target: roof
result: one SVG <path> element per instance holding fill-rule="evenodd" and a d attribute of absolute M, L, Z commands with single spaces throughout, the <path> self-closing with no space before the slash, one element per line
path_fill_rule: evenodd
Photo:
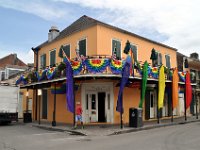
<path fill-rule="evenodd" d="M 10 54 L 0 59 L 0 67 L 4 68 L 9 65 L 23 66 L 26 67 L 27 65 L 17 57 L 17 54 Z"/>
<path fill-rule="evenodd" d="M 50 42 L 48 42 L 48 40 L 36 47 L 35 49 L 38 49 L 48 44 L 63 38 L 72 34 L 88 28 L 97 25 L 101 25 L 106 27 L 120 32 L 126 34 L 133 36 L 134 36 L 143 40 L 157 44 L 174 50 L 177 51 L 177 49 L 169 46 L 147 38 L 143 37 L 131 32 L 125 30 L 111 25 L 105 23 L 92 18 L 85 15 L 81 17 L 69 26 L 60 32 L 60 33 L 55 39 Z"/>

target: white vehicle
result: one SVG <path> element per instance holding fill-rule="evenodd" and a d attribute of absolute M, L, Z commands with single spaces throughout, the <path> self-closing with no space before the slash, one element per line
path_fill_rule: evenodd
<path fill-rule="evenodd" d="M 18 121 L 18 111 L 17 113 L 18 105 L 19 91 L 19 87 L 15 86 L 1 85 L 0 86 L 0 123 L 11 123 L 13 121 Z"/>

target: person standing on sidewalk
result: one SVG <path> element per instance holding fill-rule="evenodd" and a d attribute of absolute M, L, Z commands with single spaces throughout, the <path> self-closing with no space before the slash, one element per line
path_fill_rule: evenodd
<path fill-rule="evenodd" d="M 84 128 L 82 118 L 82 110 L 81 103 L 80 102 L 76 102 L 76 118 L 75 118 L 76 120 L 75 124 L 75 128 L 76 130 L 78 121 L 82 122 L 81 123 L 82 129 Z"/>

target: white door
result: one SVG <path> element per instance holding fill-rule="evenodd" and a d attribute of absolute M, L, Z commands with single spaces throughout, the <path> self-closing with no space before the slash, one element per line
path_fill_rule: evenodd
<path fill-rule="evenodd" d="M 89 122 L 98 122 L 98 104 L 97 93 L 95 92 L 91 93 L 86 94 L 86 120 L 84 121 Z"/>
<path fill-rule="evenodd" d="M 23 94 L 21 92 L 19 95 L 18 109 L 18 118 L 23 118 L 23 107 L 22 109 L 23 103 Z"/>
<path fill-rule="evenodd" d="M 179 114 L 180 116 L 184 116 L 185 109 L 184 108 L 184 102 L 185 104 L 184 99 L 184 93 L 179 93 Z M 173 113 L 175 116 L 177 111 L 176 110 L 178 109 L 174 109 Z"/>
<path fill-rule="evenodd" d="M 156 110 L 155 103 L 155 95 L 154 91 L 150 91 L 150 118 L 155 118 L 155 108 Z"/>
<path fill-rule="evenodd" d="M 105 105 L 106 109 L 105 108 L 106 112 L 106 122 L 111 122 L 111 106 L 110 93 L 106 93 Z"/>

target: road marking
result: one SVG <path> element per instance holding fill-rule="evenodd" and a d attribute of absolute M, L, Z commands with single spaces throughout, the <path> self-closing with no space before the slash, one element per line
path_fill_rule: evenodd
<path fill-rule="evenodd" d="M 50 135 L 53 134 L 51 135 L 55 134 L 59 134 L 61 132 L 55 132 L 51 133 L 46 133 L 34 134 L 30 134 L 34 136 L 46 135 Z"/>

